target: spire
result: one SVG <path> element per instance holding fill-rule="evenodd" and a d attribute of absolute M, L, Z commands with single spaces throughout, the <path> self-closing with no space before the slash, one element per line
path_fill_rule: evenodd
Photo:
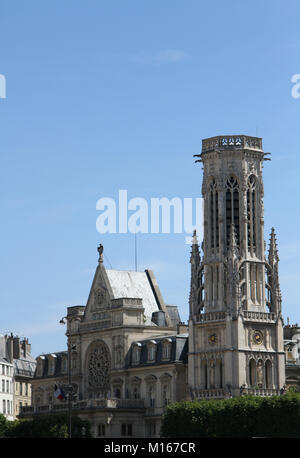
<path fill-rule="evenodd" d="M 269 247 L 268 260 L 270 265 L 273 266 L 279 261 L 277 243 L 276 236 L 274 227 L 272 228 L 270 236 L 270 242 Z"/>
<path fill-rule="evenodd" d="M 199 266 L 200 262 L 200 258 L 198 241 L 196 233 L 196 230 L 194 230 L 192 240 L 192 248 L 191 253 L 190 262 L 192 265 Z"/>
<path fill-rule="evenodd" d="M 270 285 L 271 289 L 271 311 L 281 311 L 281 304 L 282 300 L 279 279 L 279 275 L 278 266 L 279 260 L 277 244 L 276 236 L 274 228 L 271 229 L 268 257 L 268 262 L 271 270 L 268 274 L 268 281 Z"/>
<path fill-rule="evenodd" d="M 192 240 L 192 246 L 190 259 L 191 267 L 191 272 L 190 293 L 189 300 L 190 310 L 190 314 L 199 313 L 198 309 L 201 304 L 199 302 L 199 288 L 201 288 L 201 272 L 200 274 L 201 266 L 201 261 L 198 242 L 196 231 L 194 229 Z"/>

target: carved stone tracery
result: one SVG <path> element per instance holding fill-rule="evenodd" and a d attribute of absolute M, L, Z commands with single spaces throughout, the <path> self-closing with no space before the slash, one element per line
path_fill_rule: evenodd
<path fill-rule="evenodd" d="M 104 342 L 99 341 L 95 347 L 91 351 L 88 357 L 88 384 L 89 388 L 96 388 L 102 390 L 109 390 L 110 384 L 110 376 L 109 378 L 110 370 L 110 356 L 108 348 Z"/>

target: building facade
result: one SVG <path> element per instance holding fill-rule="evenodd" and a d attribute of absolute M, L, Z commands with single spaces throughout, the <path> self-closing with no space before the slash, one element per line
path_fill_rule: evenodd
<path fill-rule="evenodd" d="M 32 397 L 31 390 L 31 381 L 35 373 L 36 363 L 35 358 L 30 354 L 31 346 L 26 338 L 22 339 L 11 334 L 12 335 L 0 335 L 0 375 L 1 379 L 0 386 L 0 413 L 4 415 L 8 420 L 13 420 L 17 418 L 23 406 L 30 406 Z"/>
<path fill-rule="evenodd" d="M 20 417 L 67 411 L 67 402 L 55 399 L 54 387 L 59 385 L 66 394 L 72 389 L 72 411 L 81 417 L 90 420 L 94 437 L 158 437 L 163 412 L 169 403 L 186 399 L 215 399 L 252 394 L 267 396 L 284 393 L 288 379 L 290 385 L 299 386 L 299 328 L 284 337 L 278 269 L 279 260 L 275 232 L 272 228 L 267 254 L 264 236 L 263 186 L 263 166 L 267 153 L 263 152 L 261 138 L 245 136 L 221 136 L 202 140 L 202 151 L 197 161 L 203 164 L 204 238 L 201 251 L 195 232 L 191 250 L 191 278 L 188 326 L 182 323 L 176 306 L 166 305 L 152 271 L 138 272 L 111 270 L 104 268 L 102 244 L 98 247 L 99 259 L 86 306 L 69 307 L 64 321 L 67 325 L 68 351 L 38 356 L 32 387 L 32 406 L 23 408 Z M 287 370 L 289 362 L 288 351 L 294 361 Z"/>
<path fill-rule="evenodd" d="M 271 233 L 268 254 L 265 255 L 263 189 L 263 166 L 266 156 L 262 149 L 261 138 L 240 136 L 210 138 L 203 141 L 201 154 L 199 160 L 203 166 L 204 231 L 203 254 L 201 258 L 195 236 L 192 253 L 192 277 L 190 303 L 189 333 L 189 384 L 194 398 L 210 397 L 239 396 L 242 388 L 244 393 L 271 394 L 279 394 L 285 383 L 285 373 L 283 335 L 283 320 L 281 310 L 281 297 L 278 272 L 278 254 L 274 228 Z"/>
<path fill-rule="evenodd" d="M 1 379 L 0 390 L 0 414 L 4 415 L 7 420 L 14 420 L 14 398 L 13 391 L 14 387 L 13 382 L 13 365 L 5 358 L 0 358 L 0 375 Z"/>

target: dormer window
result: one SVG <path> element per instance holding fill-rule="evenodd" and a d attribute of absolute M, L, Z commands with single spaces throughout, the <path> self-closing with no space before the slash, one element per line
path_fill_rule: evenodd
<path fill-rule="evenodd" d="M 39 377 L 43 375 L 44 362 L 45 358 L 44 356 L 40 356 L 39 358 L 38 356 L 37 363 L 37 368 L 36 375 Z"/>
<path fill-rule="evenodd" d="M 66 356 L 62 356 L 62 373 L 66 373 L 67 371 L 67 358 Z"/>
<path fill-rule="evenodd" d="M 55 354 L 51 354 L 48 361 L 49 366 L 48 367 L 48 375 L 54 375 L 55 371 L 56 360 L 57 356 Z"/>
<path fill-rule="evenodd" d="M 169 337 L 168 339 L 165 339 L 162 344 L 162 359 L 167 360 L 169 360 L 171 355 L 171 347 L 172 341 Z"/>
<path fill-rule="evenodd" d="M 140 343 L 135 343 L 132 350 L 132 364 L 137 365 L 140 363 L 141 345 Z"/>
<path fill-rule="evenodd" d="M 155 361 L 156 357 L 156 350 L 157 342 L 155 340 L 151 340 L 148 345 L 148 362 L 152 362 Z"/>

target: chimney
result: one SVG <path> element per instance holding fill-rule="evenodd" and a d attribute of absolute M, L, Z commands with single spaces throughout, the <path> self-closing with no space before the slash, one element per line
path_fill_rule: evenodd
<path fill-rule="evenodd" d="M 14 336 L 16 337 L 13 337 L 13 358 L 15 359 L 19 359 L 20 357 L 20 338 L 18 336 Z"/>
<path fill-rule="evenodd" d="M 13 359 L 13 336 L 12 334 L 9 336 L 5 336 L 6 338 L 6 347 L 7 357 L 10 363 L 12 363 Z"/>
<path fill-rule="evenodd" d="M 28 353 L 29 354 L 31 350 L 31 343 L 30 345 L 28 339 L 24 338 L 23 342 L 22 340 L 21 343 L 21 347 L 23 351 L 23 355 L 25 359 Z"/>

